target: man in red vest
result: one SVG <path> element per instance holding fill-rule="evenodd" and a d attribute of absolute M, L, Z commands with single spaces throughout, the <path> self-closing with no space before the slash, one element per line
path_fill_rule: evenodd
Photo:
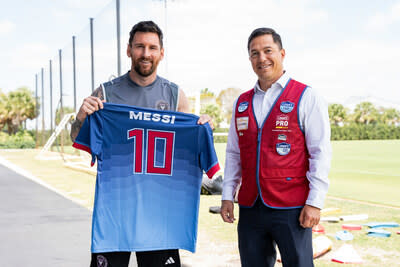
<path fill-rule="evenodd" d="M 331 158 L 330 129 L 327 104 L 312 88 L 291 78 L 282 66 L 285 55 L 280 36 L 271 28 L 260 28 L 253 31 L 248 40 L 249 58 L 258 80 L 254 88 L 240 95 L 234 106 L 228 138 L 222 199 L 221 216 L 225 222 L 231 223 L 235 220 L 233 203 L 234 195 L 239 184 L 240 188 L 238 196 L 239 210 L 238 236 L 240 257 L 243 267 L 274 266 L 276 259 L 276 244 L 279 249 L 284 267 L 313 267 L 312 236 L 311 228 L 319 223 L 320 213 L 329 185 L 328 176 Z"/>

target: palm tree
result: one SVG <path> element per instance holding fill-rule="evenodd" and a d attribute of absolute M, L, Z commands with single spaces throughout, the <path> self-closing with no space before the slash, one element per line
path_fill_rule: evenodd
<path fill-rule="evenodd" d="M 356 108 L 355 108 L 353 116 L 354 120 L 356 123 L 367 124 L 375 123 L 378 121 L 379 115 L 378 111 L 371 102 L 362 102 L 358 104 L 357 104 Z"/>
<path fill-rule="evenodd" d="M 348 115 L 347 114 L 347 109 L 341 104 L 331 104 L 328 106 L 328 110 L 330 121 L 330 123 L 337 126 L 346 121 Z"/>
<path fill-rule="evenodd" d="M 1 114 L 0 117 L 3 124 L 7 125 L 7 128 L 9 135 L 14 134 L 18 131 L 22 124 L 24 122 L 28 119 L 32 119 L 38 116 L 36 109 L 36 102 L 31 91 L 25 87 L 21 87 L 14 91 L 9 92 L 8 95 L 0 95 L 1 99 L 0 110 Z"/>
<path fill-rule="evenodd" d="M 397 125 L 399 122 L 400 124 L 400 112 L 394 108 L 384 108 L 381 116 L 382 120 L 385 124 L 392 125 Z"/>
<path fill-rule="evenodd" d="M 6 110 L 7 96 L 0 90 L 0 132 L 3 129 L 6 124 L 6 120 L 8 113 L 7 108 Z"/>

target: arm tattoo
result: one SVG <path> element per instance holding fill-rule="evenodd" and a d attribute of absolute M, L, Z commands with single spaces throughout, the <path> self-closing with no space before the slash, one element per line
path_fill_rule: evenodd
<path fill-rule="evenodd" d="M 95 89 L 91 95 L 92 96 L 94 96 L 100 98 L 102 100 L 104 100 L 103 91 L 101 87 L 97 87 L 99 88 Z"/>
<path fill-rule="evenodd" d="M 71 126 L 70 139 L 71 137 L 72 142 L 75 142 L 76 137 L 77 137 L 82 126 L 83 122 L 80 121 L 76 118 L 73 122 Z"/>
<path fill-rule="evenodd" d="M 79 121 L 76 117 L 71 126 L 70 139 L 71 137 L 72 142 L 75 142 L 75 140 L 78 135 L 81 128 L 83 124 L 83 122 Z M 98 87 L 91 95 L 99 98 L 102 100 L 104 100 L 103 91 L 101 87 Z"/>

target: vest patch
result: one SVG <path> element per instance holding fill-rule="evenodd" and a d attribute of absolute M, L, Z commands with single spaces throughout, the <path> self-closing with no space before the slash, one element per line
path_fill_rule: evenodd
<path fill-rule="evenodd" d="M 277 144 L 276 145 L 276 150 L 279 155 L 284 156 L 288 154 L 289 154 L 289 153 L 291 149 L 291 145 L 287 143 L 279 143 Z"/>
<path fill-rule="evenodd" d="M 239 113 L 243 112 L 248 109 L 249 103 L 247 102 L 243 102 L 241 103 L 240 103 L 238 107 L 238 111 Z"/>
<path fill-rule="evenodd" d="M 285 141 L 287 140 L 287 136 L 284 134 L 279 134 L 278 136 L 278 140 Z"/>
<path fill-rule="evenodd" d="M 280 110 L 284 113 L 288 113 L 292 111 L 294 107 L 294 103 L 287 101 L 283 102 L 280 105 Z"/>
<path fill-rule="evenodd" d="M 289 116 L 285 115 L 278 115 L 276 119 L 275 128 L 282 129 L 288 129 L 289 121 Z"/>
<path fill-rule="evenodd" d="M 243 130 L 247 130 L 248 128 L 249 117 L 238 117 L 240 118 L 236 118 L 237 130 L 239 131 Z"/>

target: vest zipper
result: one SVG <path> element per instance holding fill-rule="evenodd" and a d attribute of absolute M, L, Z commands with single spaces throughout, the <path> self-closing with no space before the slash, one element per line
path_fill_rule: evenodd
<path fill-rule="evenodd" d="M 257 141 L 257 156 L 256 173 L 256 179 L 258 190 L 258 194 L 261 199 L 262 202 L 264 202 L 262 198 L 261 190 L 260 185 L 259 179 L 260 161 L 260 149 L 261 143 L 262 129 L 260 128 L 258 128 Z"/>

